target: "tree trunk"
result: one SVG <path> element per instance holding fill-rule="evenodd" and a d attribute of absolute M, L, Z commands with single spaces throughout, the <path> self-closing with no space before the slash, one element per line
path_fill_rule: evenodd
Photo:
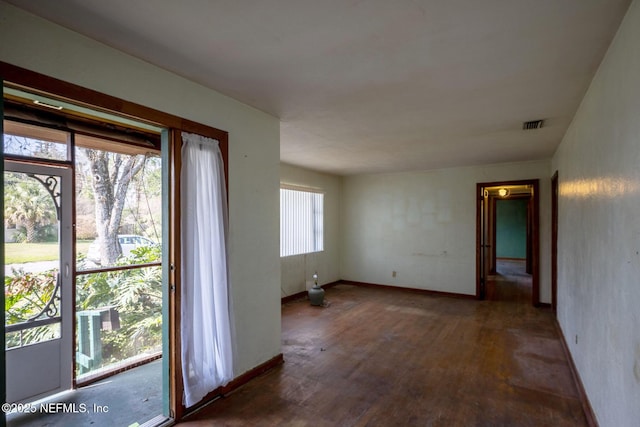
<path fill-rule="evenodd" d="M 94 192 L 96 227 L 97 236 L 100 243 L 100 262 L 102 266 L 113 265 L 122 252 L 118 240 L 118 233 L 125 203 L 127 190 L 132 177 L 136 175 L 144 164 L 144 155 L 128 156 L 97 150 L 87 150 L 87 156 L 89 160 L 93 179 L 92 184 Z"/>
<path fill-rule="evenodd" d="M 26 243 L 34 243 L 36 240 L 37 235 L 36 234 L 36 226 L 35 222 L 31 221 L 25 221 L 26 235 Z"/>

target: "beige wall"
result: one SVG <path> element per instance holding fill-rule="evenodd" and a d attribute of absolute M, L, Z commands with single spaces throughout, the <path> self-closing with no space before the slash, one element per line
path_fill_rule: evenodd
<path fill-rule="evenodd" d="M 341 177 L 312 171 L 282 163 L 280 169 L 280 177 L 281 183 L 320 189 L 324 192 L 324 251 L 315 253 L 285 257 L 281 258 L 281 264 L 282 286 L 281 293 L 283 297 L 307 290 L 308 284 L 312 279 L 313 273 L 317 271 L 319 276 L 319 285 L 330 283 L 340 279 L 340 253 L 339 249 L 340 239 L 340 209 L 342 194 L 342 181 Z"/>
<path fill-rule="evenodd" d="M 631 6 L 553 160 L 553 169 L 559 172 L 559 197 L 558 318 L 600 426 L 640 426 L 640 254 L 640 4 L 636 1 Z"/>
<path fill-rule="evenodd" d="M 206 88 L 29 14 L 0 1 L 0 60 L 63 80 L 224 130 L 229 131 L 229 208 L 230 224 L 229 247 L 230 276 L 237 341 L 235 364 L 236 376 L 248 370 L 280 353 L 280 302 L 279 217 L 278 193 L 279 185 L 279 123 L 277 119 Z"/>
<path fill-rule="evenodd" d="M 560 174 L 558 317 L 601 426 L 632 426 L 640 419 L 640 320 L 637 304 L 640 299 L 640 244 L 640 55 L 640 7 L 635 1 L 550 166 L 547 161 L 407 173 L 348 177 L 341 179 L 321 176 L 279 165 L 279 120 L 198 85 L 0 2 L 0 60 L 57 78 L 229 131 L 230 273 L 237 336 L 236 375 L 245 371 L 280 353 L 280 296 L 300 290 L 297 269 L 279 260 L 278 188 L 281 177 L 313 185 L 316 179 L 337 194 L 338 226 L 327 233 L 340 233 L 318 265 L 321 279 L 344 278 L 358 281 L 471 294 L 475 293 L 475 182 L 540 178 L 541 189 L 541 301 L 550 303 L 549 266 L 549 176 L 557 168 Z"/>
<path fill-rule="evenodd" d="M 527 179 L 540 179 L 540 300 L 547 303 L 551 302 L 549 249 L 550 235 L 550 162 L 539 161 L 476 167 L 454 168 L 421 172 L 352 176 L 344 178 L 342 213 L 341 275 L 343 279 L 380 284 L 473 295 L 475 291 L 476 257 L 476 216 L 475 195 L 477 183 Z"/>

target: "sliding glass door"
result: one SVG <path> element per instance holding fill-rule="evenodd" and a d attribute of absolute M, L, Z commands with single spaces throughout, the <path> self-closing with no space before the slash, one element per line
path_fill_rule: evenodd
<path fill-rule="evenodd" d="M 27 403 L 42 399 L 68 404 L 69 395 L 56 393 L 76 388 L 74 401 L 86 403 L 85 409 L 97 402 L 105 411 L 95 415 L 91 410 L 81 413 L 33 414 L 54 423 L 49 417 L 62 417 L 71 425 L 87 423 L 109 423 L 112 416 L 121 424 L 123 415 L 108 411 L 109 406 L 127 412 L 125 423 L 163 422 L 169 415 L 168 359 L 164 357 L 168 344 L 168 257 L 163 249 L 168 235 L 165 218 L 168 214 L 168 170 L 165 157 L 161 157 L 161 142 L 168 151 L 168 133 L 157 126 L 74 105 L 15 87 L 4 86 L 3 128 L 4 256 L 5 279 L 3 297 L 6 315 L 2 333 L 5 345 L 6 372 L 3 376 L 4 403 Z M 149 396 L 133 407 L 133 399 L 111 393 L 100 397 L 100 402 L 82 401 L 83 385 L 105 380 L 99 384 L 115 383 L 128 374 L 123 372 L 148 363 L 144 379 L 132 396 Z M 64 114 L 35 108 L 30 101 L 39 98 L 49 106 L 64 105 Z M 18 410 L 8 414 L 9 424 L 22 416 Z"/>

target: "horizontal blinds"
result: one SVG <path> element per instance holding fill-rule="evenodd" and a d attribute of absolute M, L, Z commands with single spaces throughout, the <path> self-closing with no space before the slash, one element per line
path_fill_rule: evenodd
<path fill-rule="evenodd" d="M 280 225 L 281 235 L 281 256 L 287 256 L 315 252 L 323 250 L 323 193 L 293 190 L 288 188 L 280 188 L 281 221 Z"/>

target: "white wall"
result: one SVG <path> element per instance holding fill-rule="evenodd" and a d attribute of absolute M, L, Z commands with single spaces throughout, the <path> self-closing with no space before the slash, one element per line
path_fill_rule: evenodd
<path fill-rule="evenodd" d="M 640 5 L 637 1 L 632 4 L 581 105 L 553 160 L 553 169 L 559 170 L 560 192 L 559 201 L 558 318 L 600 426 L 640 426 L 640 113 Z"/>
<path fill-rule="evenodd" d="M 319 284 L 326 284 L 340 280 L 340 253 L 339 249 L 340 241 L 340 204 L 342 196 L 342 182 L 341 177 L 333 175 L 321 173 L 282 163 L 280 167 L 280 179 L 282 183 L 311 188 L 320 189 L 324 192 L 324 251 L 310 254 L 290 256 L 281 258 L 281 274 L 282 286 L 281 293 L 283 297 L 305 291 L 308 287 L 307 282 L 312 280 L 313 273 L 317 271 L 319 276 Z"/>
<path fill-rule="evenodd" d="M 229 253 L 231 292 L 234 306 L 237 341 L 235 372 L 239 375 L 280 353 L 280 274 L 279 251 L 279 123 L 277 119 L 206 88 L 29 14 L 0 1 L 0 60 L 47 75 L 224 130 L 229 131 L 229 208 L 230 224 Z"/>
<path fill-rule="evenodd" d="M 551 302 L 550 281 L 550 162 L 540 161 L 476 167 L 454 168 L 421 172 L 356 176 L 345 177 L 343 181 L 343 196 L 341 272 L 343 279 L 369 283 L 399 286 L 471 295 L 475 295 L 476 243 L 476 183 L 528 179 L 540 179 L 540 298 L 542 302 Z M 396 278 L 391 277 L 393 270 L 397 272 Z"/>

